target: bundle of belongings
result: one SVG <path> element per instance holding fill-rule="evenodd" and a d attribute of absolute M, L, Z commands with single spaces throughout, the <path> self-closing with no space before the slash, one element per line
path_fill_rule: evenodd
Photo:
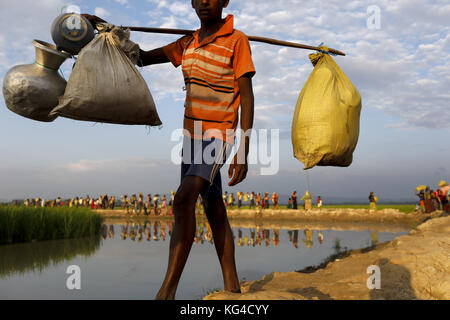
<path fill-rule="evenodd" d="M 321 47 L 319 52 L 308 56 L 315 68 L 303 88 L 297 102 L 292 125 L 292 140 L 294 156 L 304 164 L 304 170 L 317 166 L 332 166 L 347 167 L 352 163 L 353 153 L 356 147 L 359 135 L 359 129 L 361 106 L 361 96 L 355 87 L 327 52 L 328 47 Z"/>
<path fill-rule="evenodd" d="M 81 50 L 71 74 L 63 97 L 59 101 L 59 105 L 52 110 L 51 114 L 78 120 L 117 124 L 158 126 L 162 124 L 160 120 L 150 91 L 145 81 L 135 66 L 139 58 L 139 46 L 130 40 L 130 31 L 108 24 L 98 27 L 100 31 L 99 35 Z"/>

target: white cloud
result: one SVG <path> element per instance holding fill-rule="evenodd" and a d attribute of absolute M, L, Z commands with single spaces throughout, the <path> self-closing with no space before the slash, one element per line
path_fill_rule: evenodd
<path fill-rule="evenodd" d="M 163 24 L 162 22 L 161 28 L 177 28 L 177 20 L 175 16 L 174 15 L 170 15 L 172 16 L 164 17 L 162 19 Z"/>
<path fill-rule="evenodd" d="M 0 29 L 4 30 L 0 36 L 0 73 L 5 72 L 14 65 L 26 63 L 32 63 L 34 60 L 34 48 L 31 43 L 33 39 L 37 39 L 52 42 L 49 30 L 52 23 L 64 6 L 63 0 L 47 0 L 38 2 L 31 0 L 16 1 L 12 0 L 2 0 L 0 3 L 0 11 L 4 17 L 0 21 Z"/>
<path fill-rule="evenodd" d="M 178 16 L 185 16 L 190 14 L 192 10 L 192 8 L 188 2 L 183 2 L 175 1 L 177 2 L 173 2 L 168 8 L 171 13 Z"/>
<path fill-rule="evenodd" d="M 85 173 L 95 171 L 107 171 L 109 172 L 114 171 L 119 172 L 117 171 L 125 172 L 131 168 L 135 169 L 152 168 L 156 166 L 158 162 L 152 159 L 139 158 L 123 159 L 118 158 L 116 159 L 108 159 L 98 160 L 82 159 L 76 162 L 71 162 L 67 164 L 60 166 L 70 172 L 77 173 Z"/>
<path fill-rule="evenodd" d="M 96 16 L 101 17 L 108 18 L 110 15 L 110 13 L 105 9 L 101 7 L 96 7 L 94 12 Z"/>
<path fill-rule="evenodd" d="M 73 172 L 83 172 L 94 171 L 100 169 L 104 166 L 105 162 L 100 160 L 81 160 L 78 162 L 74 163 L 70 163 L 65 166 L 66 169 Z"/>

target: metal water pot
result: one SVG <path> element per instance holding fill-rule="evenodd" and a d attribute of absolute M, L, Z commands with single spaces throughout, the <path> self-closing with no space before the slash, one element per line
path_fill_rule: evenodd
<path fill-rule="evenodd" d="M 3 95 L 8 109 L 24 117 L 39 121 L 50 122 L 54 120 L 57 116 L 49 116 L 50 111 L 59 104 L 58 98 L 64 94 L 67 83 L 58 73 L 59 68 L 66 59 L 72 56 L 65 52 L 58 51 L 54 45 L 38 40 L 32 42 L 36 49 L 36 61 L 32 64 L 16 66 L 9 70 L 4 79 L 3 86 Z"/>
<path fill-rule="evenodd" d="M 58 49 L 68 52 L 74 55 L 78 55 L 82 48 L 94 39 L 95 35 L 93 27 L 89 21 L 81 15 L 73 13 L 67 13 L 59 16 L 52 22 L 51 31 L 52 38 Z"/>

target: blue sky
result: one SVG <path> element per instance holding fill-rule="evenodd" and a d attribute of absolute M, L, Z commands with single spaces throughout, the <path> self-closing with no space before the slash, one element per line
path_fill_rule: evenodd
<path fill-rule="evenodd" d="M 382 201 L 415 199 L 413 192 L 415 185 L 426 184 L 436 188 L 440 179 L 450 180 L 449 106 L 450 70 L 450 41 L 449 28 L 450 4 L 446 1 L 397 0 L 391 1 L 340 1 L 260 0 L 256 2 L 232 0 L 224 14 L 235 15 L 235 27 L 249 35 L 262 36 L 314 45 L 321 43 L 348 53 L 346 57 L 335 57 L 336 61 L 361 93 L 363 103 L 359 141 L 349 168 L 315 167 L 307 173 L 302 170 L 303 165 L 293 157 L 290 136 L 292 117 L 298 96 L 312 69 L 308 56 L 310 51 L 252 43 L 253 58 L 257 72 L 253 80 L 255 96 L 255 129 L 280 129 L 280 169 L 276 175 L 260 175 L 262 164 L 252 165 L 247 179 L 240 186 L 224 189 L 230 192 L 245 191 L 289 193 L 296 189 L 300 194 L 307 188 L 324 199 L 346 198 L 366 200 L 369 192 L 374 191 Z M 0 200 L 39 196 L 46 198 L 107 194 L 167 193 L 179 185 L 179 167 L 170 161 L 170 153 L 175 144 L 170 138 L 173 131 L 181 127 L 183 116 L 183 83 L 181 70 L 167 64 L 139 69 L 150 88 L 163 124 L 162 128 L 97 124 L 60 118 L 47 124 L 20 117 L 7 109 L 2 98 L 0 104 Z M 188 1 L 126 0 L 78 1 L 67 2 L 61 0 L 21 1 L 1 0 L 0 5 L 1 18 L 0 51 L 0 81 L 12 66 L 34 62 L 34 48 L 30 43 L 34 39 L 52 42 L 49 29 L 53 20 L 67 4 L 78 5 L 82 12 L 94 13 L 116 25 L 146 26 L 197 29 L 199 22 Z M 176 40 L 177 36 L 133 32 L 131 38 L 146 51 Z M 367 21 L 371 14 L 366 8 L 375 4 L 380 10 L 380 28 L 368 28 Z M 69 78 L 73 60 L 69 60 L 62 67 L 65 77 Z M 228 172 L 226 166 L 222 171 L 222 177 Z"/>

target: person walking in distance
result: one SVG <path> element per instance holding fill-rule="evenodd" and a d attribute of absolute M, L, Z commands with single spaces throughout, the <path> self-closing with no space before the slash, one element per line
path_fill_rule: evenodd
<path fill-rule="evenodd" d="M 255 208 L 255 193 L 252 191 L 249 198 L 250 199 L 250 203 L 249 205 L 250 209 Z"/>
<path fill-rule="evenodd" d="M 291 198 L 292 200 L 292 207 L 295 211 L 296 210 L 298 209 L 297 198 L 297 191 L 294 191 L 292 194 Z"/>

